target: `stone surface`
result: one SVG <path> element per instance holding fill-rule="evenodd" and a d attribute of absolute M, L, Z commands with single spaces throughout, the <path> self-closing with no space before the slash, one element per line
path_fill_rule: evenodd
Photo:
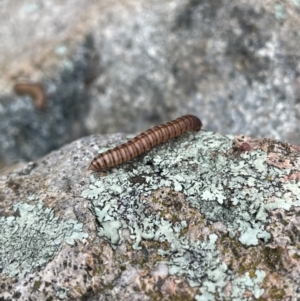
<path fill-rule="evenodd" d="M 242 133 L 256 137 L 269 137 L 300 145 L 300 138 L 298 128 L 300 112 L 300 68 L 298 50 L 300 46 L 299 29 L 300 4 L 298 0 L 284 1 L 228 1 L 197 0 L 147 1 L 128 0 L 124 1 L 52 0 L 46 2 L 2 0 L 0 11 L 0 65 L 2 72 L 0 79 L 0 159 L 3 165 L 34 159 L 75 139 L 91 133 L 137 132 L 187 113 L 194 113 L 202 119 L 206 129 L 226 133 L 237 134 Z M 49 98 L 47 111 L 41 112 L 34 108 L 30 97 L 18 96 L 12 92 L 13 84 L 23 80 L 43 83 Z"/>
<path fill-rule="evenodd" d="M 187 134 L 168 142 L 129 162 L 104 172 L 92 173 L 85 171 L 96 153 L 126 140 L 125 135 L 92 136 L 78 140 L 58 150 L 35 162 L 28 163 L 0 176 L 1 217 L 0 254 L 1 277 L 0 296 L 3 300 L 176 300 L 295 300 L 299 299 L 300 221 L 300 147 L 267 139 L 254 139 L 244 136 L 224 136 L 210 132 L 202 131 L 197 134 Z"/>

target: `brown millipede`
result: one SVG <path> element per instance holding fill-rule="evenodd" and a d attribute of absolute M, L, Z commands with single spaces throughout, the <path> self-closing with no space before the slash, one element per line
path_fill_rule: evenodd
<path fill-rule="evenodd" d="M 186 115 L 172 121 L 159 125 L 149 129 L 130 140 L 129 141 L 114 148 L 106 151 L 96 156 L 92 161 L 88 169 L 94 171 L 98 171 L 110 168 L 128 161 L 144 153 L 155 146 L 168 140 L 178 136 L 188 131 L 199 131 L 202 126 L 200 119 L 192 115 Z"/>
<path fill-rule="evenodd" d="M 47 104 L 47 96 L 43 87 L 43 86 L 37 83 L 19 83 L 14 86 L 14 91 L 19 95 L 23 95 L 27 94 L 31 96 L 33 98 L 35 107 L 40 110 L 44 110 Z"/>

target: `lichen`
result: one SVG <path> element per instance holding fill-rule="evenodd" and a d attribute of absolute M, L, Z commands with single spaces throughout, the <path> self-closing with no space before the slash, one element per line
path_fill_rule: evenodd
<path fill-rule="evenodd" d="M 246 271 L 244 275 L 237 277 L 220 258 L 216 243 L 218 237 L 212 233 L 206 241 L 190 241 L 185 235 L 188 225 L 186 221 L 177 219 L 167 220 L 164 213 L 146 214 L 148 207 L 147 201 L 157 203 L 153 196 L 155 190 L 168 187 L 170 194 L 180 192 L 184 194 L 188 202 L 205 217 L 208 222 L 221 222 L 227 226 L 229 237 L 246 246 L 254 246 L 269 241 L 271 236 L 266 227 L 270 222 L 269 211 L 279 208 L 288 210 L 293 206 L 300 206 L 300 187 L 298 182 L 284 182 L 284 178 L 291 170 L 278 168 L 267 164 L 267 154 L 259 149 L 233 155 L 228 152 L 233 143 L 233 136 L 221 136 L 206 131 L 196 135 L 184 135 L 150 151 L 143 157 L 138 158 L 129 163 L 109 170 L 102 177 L 90 176 L 91 186 L 81 194 L 91 200 L 91 208 L 94 212 L 100 225 L 98 235 L 108 240 L 114 249 L 123 242 L 122 229 L 129 229 L 134 248 L 139 249 L 141 240 L 152 240 L 169 244 L 169 248 L 157 250 L 159 255 L 168 255 L 170 259 L 167 263 L 170 273 L 185 276 L 191 286 L 199 286 L 202 295 L 196 296 L 197 300 L 215 300 L 216 295 L 220 301 L 229 298 L 222 291 L 228 281 L 233 282 L 231 300 L 243 300 L 244 290 L 251 291 L 257 299 L 264 292 L 260 287 L 265 275 L 263 270 Z"/>
<path fill-rule="evenodd" d="M 34 205 L 30 205 L 26 203 L 19 203 L 13 206 L 17 216 L 3 217 L 0 218 L 0 265 L 2 269 L 2 273 L 6 274 L 11 277 L 16 276 L 22 279 L 24 275 L 35 268 L 44 266 L 61 248 L 63 242 L 73 245 L 75 239 L 82 239 L 88 237 L 87 233 L 82 232 L 82 225 L 75 220 L 61 221 L 54 214 L 52 209 L 43 207 L 43 202 Z"/>
<path fill-rule="evenodd" d="M 70 290 L 69 288 L 61 287 L 57 287 L 56 290 L 56 296 L 60 299 L 65 299 L 68 295 Z"/>
<path fill-rule="evenodd" d="M 239 301 L 241 297 L 244 293 L 247 290 L 252 291 L 253 295 L 257 299 L 263 294 L 264 290 L 260 288 L 260 285 L 263 281 L 266 275 L 265 271 L 260 270 L 256 270 L 255 275 L 255 277 L 250 277 L 249 273 L 247 272 L 244 277 L 240 277 L 233 280 L 232 285 L 233 289 L 232 290 L 231 299 L 233 301 Z"/>

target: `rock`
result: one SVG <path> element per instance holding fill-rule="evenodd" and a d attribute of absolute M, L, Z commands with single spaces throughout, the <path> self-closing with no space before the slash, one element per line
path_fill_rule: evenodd
<path fill-rule="evenodd" d="M 0 177 L 1 204 L 0 251 L 1 280 L 0 291 L 0 300 L 73 300 L 173 300 L 177 299 L 196 300 L 256 300 L 295 300 L 299 297 L 300 223 L 300 186 L 299 181 L 300 147 L 268 139 L 254 139 L 244 136 L 225 136 L 201 130 L 198 134 L 186 134 L 170 141 L 127 163 L 103 172 L 91 173 L 86 170 L 96 153 L 126 140 L 124 135 L 92 136 L 80 139 L 41 159 L 24 165 Z"/>
<path fill-rule="evenodd" d="M 0 79 L 0 160 L 5 165 L 20 161 L 33 160 L 75 139 L 89 134 L 123 132 L 137 132 L 188 113 L 194 113 L 200 117 L 208 130 L 236 134 L 242 133 L 255 137 L 269 137 L 300 145 L 300 139 L 298 127 L 300 114 L 299 19 L 299 4 L 297 0 L 281 3 L 274 1 L 219 1 L 205 0 L 139 1 L 135 0 L 117 1 L 50 1 L 34 4 L 29 2 L 4 0 L 0 16 L 1 55 L 0 64 L 3 75 Z M 17 96 L 12 91 L 14 85 L 23 79 L 43 84 L 48 96 L 48 105 L 44 112 L 37 109 L 29 96 Z"/>

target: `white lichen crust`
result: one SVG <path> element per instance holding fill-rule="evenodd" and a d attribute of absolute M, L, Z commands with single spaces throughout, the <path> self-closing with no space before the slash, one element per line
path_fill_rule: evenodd
<path fill-rule="evenodd" d="M 0 265 L 3 273 L 10 277 L 17 276 L 22 279 L 25 274 L 33 270 L 38 267 L 41 268 L 61 249 L 63 242 L 74 245 L 74 239 L 81 239 L 89 237 L 87 233 L 82 232 L 82 225 L 75 220 L 63 221 L 59 221 L 58 217 L 55 217 L 53 210 L 49 208 L 43 208 L 42 201 L 36 205 L 31 205 L 24 203 L 19 203 L 14 206 L 14 210 L 20 216 L 0 217 Z"/>

